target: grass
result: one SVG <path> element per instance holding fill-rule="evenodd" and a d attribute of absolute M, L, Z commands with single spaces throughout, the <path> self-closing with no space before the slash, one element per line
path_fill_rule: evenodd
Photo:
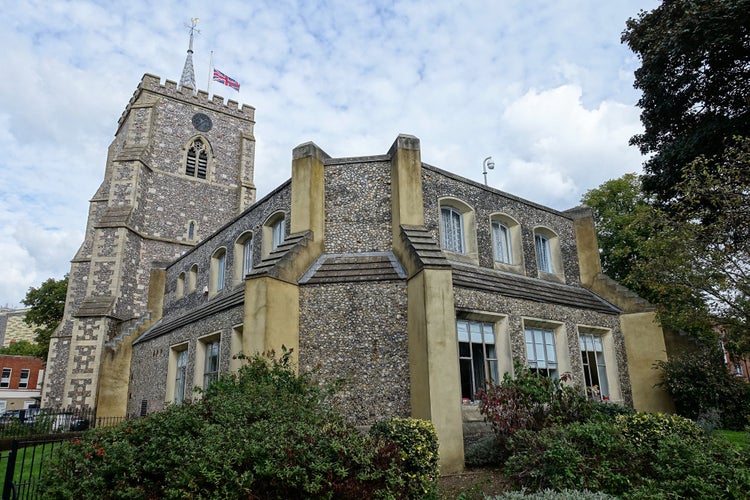
<path fill-rule="evenodd" d="M 59 443 L 44 443 L 19 449 L 14 472 L 14 482 L 18 483 L 22 481 L 29 482 L 29 478 L 35 479 L 39 477 L 42 465 L 45 462 L 51 457 Z M 0 495 L 4 489 L 10 449 L 0 453 Z"/>
<path fill-rule="evenodd" d="M 742 431 L 720 430 L 715 431 L 717 435 L 722 437 L 729 442 L 743 450 L 748 451 L 750 450 L 750 432 Z"/>

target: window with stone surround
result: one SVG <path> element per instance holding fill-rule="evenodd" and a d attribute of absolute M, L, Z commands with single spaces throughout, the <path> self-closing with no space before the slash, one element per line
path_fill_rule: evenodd
<path fill-rule="evenodd" d="M 207 141 L 200 136 L 191 140 L 187 148 L 185 164 L 185 173 L 187 176 L 194 177 L 201 179 L 206 179 L 208 170 L 209 158 L 209 150 Z"/>
<path fill-rule="evenodd" d="M 266 221 L 263 226 L 263 239 L 262 244 L 264 257 L 268 255 L 280 245 L 283 243 L 286 234 L 285 213 L 280 211 L 271 215 Z"/>
<path fill-rule="evenodd" d="M 165 397 L 165 401 L 180 404 L 189 396 L 189 388 L 187 376 L 188 356 L 189 354 L 188 343 L 182 343 L 182 344 L 171 346 L 169 352 L 169 356 L 167 368 L 167 375 Z"/>
<path fill-rule="evenodd" d="M 188 279 L 188 292 L 191 293 L 195 291 L 197 286 L 198 264 L 194 264 L 189 268 Z"/>
<path fill-rule="evenodd" d="M 205 348 L 204 376 L 203 379 L 203 388 L 207 389 L 212 383 L 218 379 L 219 369 L 219 356 L 220 342 L 217 340 L 206 343 Z"/>
<path fill-rule="evenodd" d="M 460 319 L 457 322 L 457 331 L 459 351 L 459 363 L 461 382 L 461 393 L 462 401 L 467 402 L 473 401 L 478 391 L 486 388 L 489 383 L 495 384 L 499 383 L 501 377 L 498 364 L 498 352 L 495 332 L 493 323 Z"/>
<path fill-rule="evenodd" d="M 202 338 L 197 342 L 194 376 L 194 385 L 202 388 L 207 389 L 213 381 L 218 379 L 220 363 L 220 350 L 221 344 L 220 337 L 220 333 L 216 333 Z"/>
<path fill-rule="evenodd" d="M 225 248 L 220 248 L 214 252 L 211 258 L 209 290 L 209 295 L 212 296 L 221 291 L 225 287 L 226 267 L 226 257 L 227 253 Z"/>
<path fill-rule="evenodd" d="M 241 234 L 237 239 L 234 246 L 234 283 L 235 285 L 243 282 L 245 277 L 253 268 L 253 236 L 252 232 L 248 231 Z"/>
<path fill-rule="evenodd" d="M 175 296 L 176 299 L 179 299 L 183 297 L 185 292 L 185 273 L 181 272 L 178 276 L 176 285 Z"/>
<path fill-rule="evenodd" d="M 440 198 L 439 203 L 439 229 L 441 248 L 445 251 L 450 252 L 455 259 L 478 264 L 478 258 L 475 214 L 473 208 L 464 202 L 455 198 Z"/>
<path fill-rule="evenodd" d="M 535 373 L 553 378 L 559 378 L 557 349 L 554 331 L 550 329 L 527 327 L 525 331 L 526 348 L 528 365 L 531 371 Z"/>
<path fill-rule="evenodd" d="M 579 337 L 582 359 L 586 391 L 588 396 L 596 400 L 609 400 L 610 395 L 607 374 L 607 370 L 602 340 L 600 336 L 589 333 L 580 333 Z"/>
<path fill-rule="evenodd" d="M 516 220 L 506 214 L 496 213 L 490 217 L 493 252 L 493 256 L 495 268 L 517 272 L 523 272 L 522 261 L 523 253 L 521 243 L 521 226 Z"/>
<path fill-rule="evenodd" d="M 552 276 L 556 276 L 562 280 L 563 278 L 563 271 L 561 251 L 559 238 L 556 233 L 548 228 L 542 227 L 538 227 L 534 229 L 534 235 L 536 259 L 539 276 L 543 278 Z"/>

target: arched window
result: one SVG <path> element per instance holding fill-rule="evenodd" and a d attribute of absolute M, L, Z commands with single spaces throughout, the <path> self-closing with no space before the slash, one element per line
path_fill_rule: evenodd
<path fill-rule="evenodd" d="M 190 221 L 188 224 L 188 228 L 187 235 L 188 240 L 191 241 L 195 239 L 195 226 L 196 226 L 194 221 Z"/>
<path fill-rule="evenodd" d="M 195 138 L 190 145 L 187 151 L 185 171 L 187 176 L 196 177 L 202 179 L 206 179 L 207 175 L 208 163 L 209 158 L 207 145 L 202 138 Z"/>
<path fill-rule="evenodd" d="M 552 230 L 542 227 L 538 227 L 534 229 L 534 238 L 537 266 L 540 277 L 548 277 L 555 274 L 560 280 L 564 277 L 559 238 Z"/>
<path fill-rule="evenodd" d="M 284 212 L 276 212 L 269 217 L 264 224 L 263 229 L 263 255 L 266 256 L 282 244 L 285 238 L 285 216 Z"/>
<path fill-rule="evenodd" d="M 188 275 L 188 292 L 193 292 L 196 290 L 197 284 L 198 264 L 193 264 L 190 269 Z"/>
<path fill-rule="evenodd" d="M 219 248 L 213 255 L 211 259 L 210 278 L 209 294 L 214 295 L 223 289 L 225 285 L 226 267 L 226 248 Z"/>
<path fill-rule="evenodd" d="M 238 284 L 242 282 L 247 274 L 252 270 L 253 264 L 253 233 L 248 231 L 240 235 L 240 236 L 236 241 L 234 247 L 234 284 Z"/>
<path fill-rule="evenodd" d="M 185 273 L 183 272 L 181 273 L 180 273 L 177 279 L 176 290 L 175 295 L 176 299 L 180 299 L 184 296 L 185 282 Z"/>
<path fill-rule="evenodd" d="M 472 207 L 460 200 L 453 198 L 441 198 L 439 202 L 440 211 L 439 218 L 439 228 L 441 248 L 446 251 L 451 252 L 454 259 L 478 264 L 478 256 L 475 213 Z"/>
<path fill-rule="evenodd" d="M 452 207 L 441 207 L 441 246 L 445 250 L 457 253 L 465 253 L 463 218 L 462 212 Z"/>

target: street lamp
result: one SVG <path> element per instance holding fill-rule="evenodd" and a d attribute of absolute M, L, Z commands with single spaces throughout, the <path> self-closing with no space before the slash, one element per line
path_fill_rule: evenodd
<path fill-rule="evenodd" d="M 487 180 L 487 169 L 491 169 L 490 170 L 494 169 L 494 163 L 491 156 L 489 156 L 483 160 L 483 172 L 485 185 L 488 185 Z"/>

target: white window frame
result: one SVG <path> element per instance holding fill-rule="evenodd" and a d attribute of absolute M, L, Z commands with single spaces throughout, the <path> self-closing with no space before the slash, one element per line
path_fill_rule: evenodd
<path fill-rule="evenodd" d="M 528 368 L 533 372 L 556 379 L 559 378 L 559 359 L 555 331 L 549 328 L 532 326 L 527 326 L 524 328 Z"/>
<path fill-rule="evenodd" d="M 504 264 L 513 264 L 512 236 L 510 227 L 503 222 L 497 221 L 492 221 L 491 226 L 492 232 L 493 252 L 495 261 Z"/>
<path fill-rule="evenodd" d="M 252 271 L 253 265 L 253 239 L 251 234 L 245 241 L 242 246 L 242 276 L 244 277 Z"/>
<path fill-rule="evenodd" d="M 285 238 L 285 218 L 281 218 L 272 225 L 272 240 L 271 249 L 274 250 L 284 242 Z"/>
<path fill-rule="evenodd" d="M 186 348 L 176 351 L 175 368 L 175 384 L 173 396 L 173 402 L 176 404 L 182 404 L 185 400 L 187 388 L 187 375 L 188 353 L 187 345 Z"/>
<path fill-rule="evenodd" d="M 538 268 L 540 272 L 553 274 L 554 270 L 552 259 L 550 240 L 547 236 L 539 233 L 535 233 L 535 246 Z"/>
<path fill-rule="evenodd" d="M 20 378 L 18 388 L 21 389 L 27 389 L 29 384 L 31 370 L 27 368 L 23 368 L 25 369 L 21 369 L 20 376 Z"/>
<path fill-rule="evenodd" d="M 459 370 L 462 401 L 469 402 L 474 401 L 476 393 L 480 390 L 486 388 L 487 384 L 499 384 L 501 376 L 499 360 L 503 352 L 502 346 L 498 341 L 498 336 L 495 323 L 461 318 L 456 320 L 459 360 Z"/>
<path fill-rule="evenodd" d="M 208 389 L 210 385 L 218 379 L 220 368 L 220 359 L 221 343 L 219 338 L 215 338 L 204 343 L 203 385 L 202 386 L 204 390 Z"/>
<path fill-rule="evenodd" d="M 579 339 L 584 375 L 584 383 L 587 395 L 591 398 L 599 401 L 611 399 L 610 386 L 608 376 L 604 341 L 601 335 L 590 332 L 581 331 L 579 334 Z"/>
<path fill-rule="evenodd" d="M 10 388 L 10 383 L 12 375 L 12 368 L 3 367 L 2 370 L 0 377 L 0 388 Z M 7 374 L 6 376 L 6 372 L 7 370 Z"/>

